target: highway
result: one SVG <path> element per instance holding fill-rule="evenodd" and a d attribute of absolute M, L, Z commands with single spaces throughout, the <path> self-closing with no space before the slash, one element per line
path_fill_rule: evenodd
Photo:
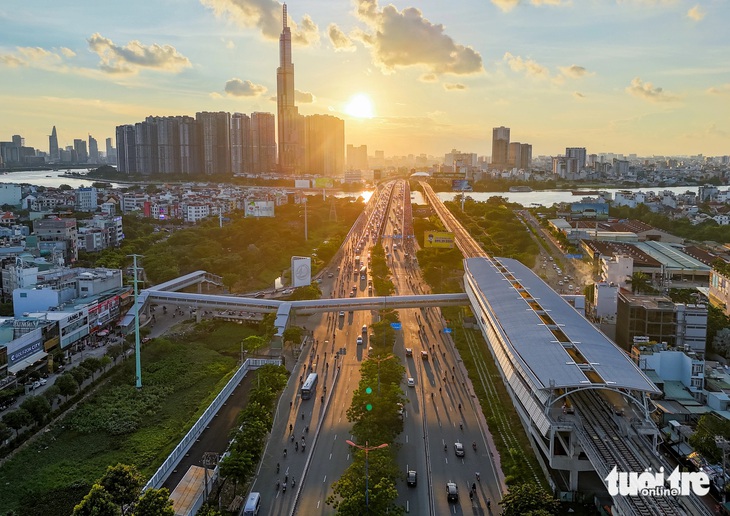
<path fill-rule="evenodd" d="M 404 377 L 403 388 L 408 400 L 404 408 L 404 430 L 399 437 L 398 461 L 403 471 L 402 483 L 398 484 L 398 500 L 411 514 L 436 515 L 480 512 L 488 515 L 488 499 L 496 514 L 501 492 L 478 403 L 471 395 L 472 391 L 447 334 L 443 332 L 445 325 L 438 308 L 400 309 L 402 329 L 398 331 L 392 354 L 406 366 L 406 377 L 414 378 L 415 386 L 408 388 Z M 367 358 L 369 330 L 361 346 L 355 340 L 377 317 L 377 312 L 355 311 L 350 313 L 327 313 L 308 317 L 306 326 L 313 329 L 311 348 L 300 357 L 289 385 L 281 399 L 264 460 L 252 490 L 262 492 L 261 515 L 299 514 L 330 515 L 336 512 L 325 501 L 332 493 L 332 485 L 350 464 L 352 451 L 345 441 L 352 438 L 346 413 L 360 378 L 360 363 Z M 322 284 L 323 293 L 343 298 L 354 292 L 357 297 L 373 295 L 366 281 L 355 279 L 356 255 L 366 264 L 369 251 L 381 236 L 398 296 L 428 292 L 414 259 L 416 242 L 412 235 L 410 195 L 406 181 L 388 182 L 372 199 L 344 243 L 336 261 L 330 264 Z M 302 400 L 299 394 L 299 374 L 305 378 L 310 371 L 318 372 L 320 379 L 316 394 L 312 399 Z M 446 482 L 455 482 L 459 489 L 459 503 L 449 503 L 446 496 Z M 407 470 L 417 471 L 417 486 L 409 487 L 406 482 Z M 459 458 L 454 451 L 456 442 L 463 444 L 464 456 Z M 471 485 L 476 485 L 476 492 L 470 498 Z M 302 436 L 306 445 L 304 454 L 301 447 Z M 288 485 L 285 493 L 281 487 L 285 480 Z"/>

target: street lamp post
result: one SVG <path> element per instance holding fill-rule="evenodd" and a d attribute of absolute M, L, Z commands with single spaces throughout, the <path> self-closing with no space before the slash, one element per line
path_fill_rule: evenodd
<path fill-rule="evenodd" d="M 359 445 L 350 440 L 346 440 L 346 443 L 365 452 L 365 469 L 366 487 L 365 491 L 366 505 L 366 510 L 369 514 L 369 497 L 368 484 L 369 480 L 368 463 L 368 453 L 371 451 L 388 447 L 388 443 L 384 443 L 376 446 L 370 447 L 369 448 L 367 440 L 364 446 Z"/>
<path fill-rule="evenodd" d="M 377 382 L 378 395 L 380 395 L 380 363 L 383 361 L 388 360 L 395 357 L 393 356 L 395 355 L 389 354 L 384 357 L 380 358 L 382 357 L 371 358 L 369 359 L 375 361 L 377 364 Z"/>

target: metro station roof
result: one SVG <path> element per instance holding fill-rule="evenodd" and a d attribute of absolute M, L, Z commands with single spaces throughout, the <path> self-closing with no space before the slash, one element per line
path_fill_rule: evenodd
<path fill-rule="evenodd" d="M 620 348 L 596 328 L 532 271 L 517 260 L 505 258 L 471 258 L 465 260 L 465 269 L 476 285 L 478 296 L 499 322 L 494 330 L 502 334 L 509 353 L 538 389 L 595 387 L 622 388 L 655 393 L 661 392 Z"/>

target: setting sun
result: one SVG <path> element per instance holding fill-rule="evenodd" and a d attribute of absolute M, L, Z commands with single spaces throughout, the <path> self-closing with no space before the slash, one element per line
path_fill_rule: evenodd
<path fill-rule="evenodd" d="M 369 97 L 364 94 L 357 94 L 351 98 L 345 108 L 345 113 L 358 118 L 371 118 L 374 116 L 372 103 Z"/>

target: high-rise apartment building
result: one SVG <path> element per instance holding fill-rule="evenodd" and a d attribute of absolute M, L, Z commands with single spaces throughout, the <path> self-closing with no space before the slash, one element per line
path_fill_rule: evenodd
<path fill-rule="evenodd" d="M 201 157 L 201 172 L 207 175 L 218 174 L 231 174 L 230 133 L 230 112 L 198 112 L 195 117 L 198 123 Z"/>
<path fill-rule="evenodd" d="M 493 128 L 492 149 L 492 155 L 491 168 L 496 169 L 506 169 L 508 166 L 510 135 L 510 129 L 503 126 Z"/>
<path fill-rule="evenodd" d="M 297 173 L 301 166 L 302 152 L 301 145 L 302 121 L 295 103 L 294 72 L 291 49 L 291 31 L 287 24 L 287 5 L 283 3 L 283 26 L 279 41 L 280 61 L 277 71 L 277 83 L 278 151 L 279 168 L 281 172 L 290 174 Z"/>
<path fill-rule="evenodd" d="M 524 170 L 528 170 L 531 164 L 532 150 L 532 146 L 529 144 L 525 144 L 517 142 L 510 142 L 508 148 L 508 153 L 507 168 L 515 168 Z"/>
<path fill-rule="evenodd" d="M 178 128 L 179 136 L 179 169 L 177 172 L 181 174 L 195 174 L 200 173 L 201 168 L 200 163 L 199 129 L 197 121 L 193 117 L 187 116 L 180 116 Z"/>
<path fill-rule="evenodd" d="M 53 126 L 51 135 L 49 137 L 49 159 L 52 163 L 58 161 L 60 157 L 59 154 L 58 140 L 56 128 L 57 127 Z"/>
<path fill-rule="evenodd" d="M 267 174 L 276 170 L 277 160 L 276 128 L 274 115 L 270 113 L 259 112 L 255 112 L 251 114 L 250 133 L 249 139 L 251 148 L 251 172 L 255 174 Z"/>
<path fill-rule="evenodd" d="M 89 157 L 88 161 L 95 164 L 99 162 L 98 141 L 90 135 L 88 137 L 88 157 Z"/>
<path fill-rule="evenodd" d="M 112 138 L 106 138 L 105 142 L 106 162 L 109 164 L 116 164 L 116 150 L 112 144 Z"/>
<path fill-rule="evenodd" d="M 233 174 L 247 174 L 252 173 L 252 160 L 250 135 L 251 131 L 251 120 L 248 115 L 240 113 L 234 113 L 231 117 L 230 139 L 231 151 L 231 169 Z"/>
<path fill-rule="evenodd" d="M 86 141 L 82 139 L 74 139 L 74 143 L 73 148 L 75 155 L 77 163 L 87 163 L 89 155 L 88 154 Z"/>
<path fill-rule="evenodd" d="M 566 148 L 565 156 L 569 158 L 576 158 L 577 160 L 579 169 L 583 169 L 586 165 L 587 161 L 587 157 L 586 148 L 571 148 Z"/>
<path fill-rule="evenodd" d="M 344 121 L 331 115 L 322 115 L 316 114 L 305 117 L 305 140 L 304 144 L 305 158 L 305 173 L 329 176 L 342 176 L 344 171 Z"/>
<path fill-rule="evenodd" d="M 347 170 L 369 170 L 367 150 L 367 145 L 354 146 L 354 145 L 348 143 L 346 156 L 347 162 Z"/>
<path fill-rule="evenodd" d="M 136 173 L 136 156 L 135 129 L 135 125 L 123 125 L 116 128 L 117 168 L 119 172 L 130 173 Z"/>

